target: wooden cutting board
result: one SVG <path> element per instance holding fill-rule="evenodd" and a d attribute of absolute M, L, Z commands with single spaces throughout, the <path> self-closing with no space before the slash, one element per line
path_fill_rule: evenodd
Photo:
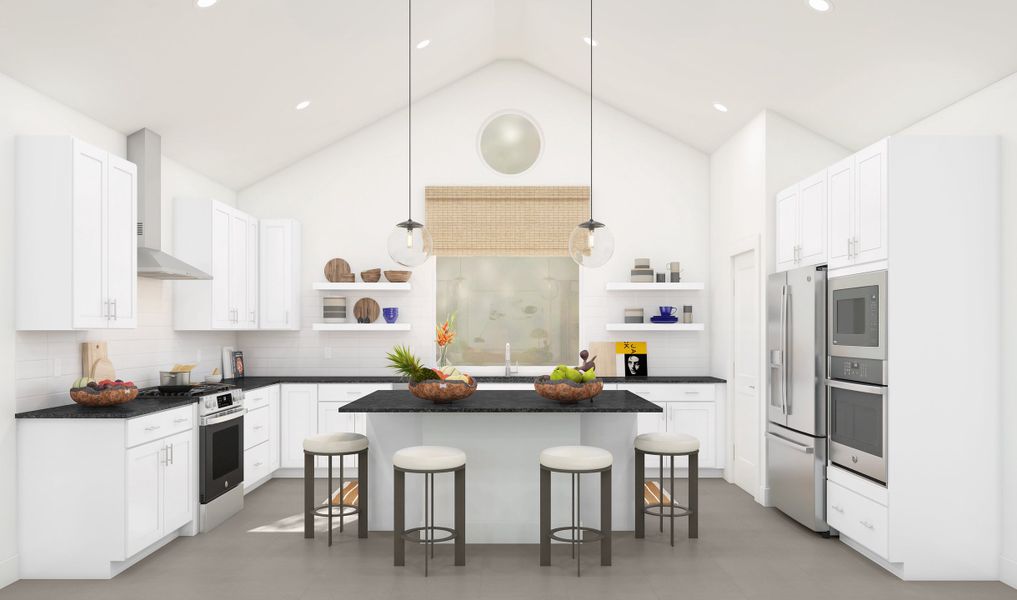
<path fill-rule="evenodd" d="M 346 274 L 351 274 L 351 269 L 349 263 L 341 258 L 333 258 L 327 262 L 324 268 L 324 273 L 327 281 L 335 283 L 340 281 L 340 276 Z"/>
<path fill-rule="evenodd" d="M 380 307 L 378 303 L 371 298 L 362 298 L 354 304 L 353 314 L 358 323 L 372 323 L 378 319 L 380 314 Z"/>
<path fill-rule="evenodd" d="M 596 372 L 598 377 L 614 377 L 619 375 L 616 371 L 615 349 L 615 342 L 590 342 L 588 350 L 591 357 L 597 356 L 595 361 L 596 367 Z"/>
<path fill-rule="evenodd" d="M 82 376 L 91 377 L 97 380 L 106 379 L 115 379 L 115 370 L 112 363 L 108 358 L 107 342 L 103 341 L 82 343 Z"/>

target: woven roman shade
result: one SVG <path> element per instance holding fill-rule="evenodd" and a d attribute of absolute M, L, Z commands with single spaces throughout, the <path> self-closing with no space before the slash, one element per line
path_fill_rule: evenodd
<path fill-rule="evenodd" d="M 545 186 L 523 187 L 481 186 L 429 186 L 425 188 L 426 208 L 426 225 L 433 238 L 433 249 L 435 256 L 568 256 L 568 238 L 575 226 L 589 218 L 589 188 L 585 186 Z"/>

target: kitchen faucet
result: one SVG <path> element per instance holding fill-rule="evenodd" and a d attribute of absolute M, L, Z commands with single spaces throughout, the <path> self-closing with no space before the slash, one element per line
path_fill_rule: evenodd
<path fill-rule="evenodd" d="M 518 373 L 518 365 L 514 369 L 511 364 L 511 345 L 507 342 L 505 345 L 505 376 L 510 376 Z"/>

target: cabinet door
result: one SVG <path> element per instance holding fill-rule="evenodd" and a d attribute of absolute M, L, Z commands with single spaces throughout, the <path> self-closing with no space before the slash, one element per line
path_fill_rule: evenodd
<path fill-rule="evenodd" d="M 252 217 L 248 217 L 246 242 L 247 246 L 245 257 L 247 267 L 245 280 L 246 284 L 246 309 L 242 323 L 246 329 L 257 329 L 259 322 L 259 229 L 258 220 Z"/>
<path fill-rule="evenodd" d="M 192 431 L 188 430 L 165 439 L 166 455 L 163 473 L 164 521 L 164 532 L 167 534 L 192 521 L 194 517 L 194 507 L 197 502 L 197 495 L 195 487 L 196 477 L 194 468 L 195 460 L 195 451 Z"/>
<path fill-rule="evenodd" d="M 292 289 L 294 278 L 294 253 L 291 222 L 276 220 L 262 220 L 260 227 L 259 248 L 260 312 L 260 328 L 265 329 L 285 329 L 296 328 L 294 308 L 291 304 L 295 295 Z"/>
<path fill-rule="evenodd" d="M 853 210 L 854 196 L 854 157 L 850 157 L 828 168 L 828 228 L 828 264 L 831 269 L 850 265 L 853 261 L 852 252 L 852 238 L 854 234 Z"/>
<path fill-rule="evenodd" d="M 359 419 L 356 413 L 339 413 L 338 408 L 345 406 L 349 402 L 324 402 L 318 401 L 318 433 L 351 432 L 357 432 Z M 344 457 L 344 466 L 357 468 L 357 457 Z M 327 468 L 327 457 L 316 457 L 316 465 L 320 468 Z M 339 462 L 337 458 L 333 458 L 334 471 L 337 477 Z"/>
<path fill-rule="evenodd" d="M 864 263 L 887 259 L 887 142 L 885 139 L 857 153 L 855 159 L 856 208 L 855 263 Z"/>
<path fill-rule="evenodd" d="M 235 211 L 231 211 L 230 222 L 230 234 L 229 285 L 230 305 L 233 311 L 234 321 L 234 326 L 238 328 L 246 328 L 248 320 L 247 295 L 248 262 L 247 258 L 248 248 L 248 220 L 245 214 Z"/>
<path fill-rule="evenodd" d="M 799 187 L 796 185 L 777 194 L 775 211 L 776 215 L 776 243 L 775 254 L 777 271 L 783 271 L 794 267 L 797 261 L 798 231 L 798 223 Z"/>
<path fill-rule="evenodd" d="M 280 403 L 281 425 L 281 439 L 280 468 L 303 468 L 303 440 L 310 435 L 317 433 L 317 385 L 311 384 L 286 384 L 282 386 Z"/>
<path fill-rule="evenodd" d="M 108 291 L 107 295 L 111 303 L 109 326 L 113 328 L 137 328 L 137 195 L 136 166 L 132 163 L 114 156 L 109 156 L 108 171 L 107 221 Z"/>
<path fill-rule="evenodd" d="M 827 262 L 827 173 L 825 170 L 800 182 L 798 221 L 799 240 L 798 261 L 798 266 L 809 266 Z"/>
<path fill-rule="evenodd" d="M 104 328 L 108 326 L 107 261 L 107 219 L 106 210 L 108 153 L 75 140 L 73 144 L 73 199 L 72 218 L 73 222 L 72 243 L 73 314 L 72 326 L 79 329 Z M 66 260 L 62 257 L 57 260 Z"/>
<path fill-rule="evenodd" d="M 280 466 L 280 445 L 281 441 L 280 434 L 280 385 L 274 385 L 267 389 L 269 402 L 268 404 L 269 416 L 269 432 L 268 451 L 269 471 L 276 471 Z"/>
<path fill-rule="evenodd" d="M 163 536 L 162 518 L 163 512 L 162 471 L 165 454 L 163 440 L 157 440 L 126 450 L 126 554 L 130 556 L 159 540 Z"/>
<path fill-rule="evenodd" d="M 213 202 L 211 206 L 211 274 L 213 278 L 211 282 L 211 325 L 213 329 L 232 329 L 235 325 L 233 307 L 230 296 L 231 289 L 230 284 L 232 216 L 231 211 L 226 207 Z"/>
<path fill-rule="evenodd" d="M 712 402 L 669 402 L 668 430 L 672 432 L 690 434 L 700 441 L 699 468 L 710 468 L 716 466 L 716 405 Z M 687 468 L 687 458 L 683 457 L 675 460 L 675 467 Z"/>
<path fill-rule="evenodd" d="M 661 407 L 665 411 L 661 413 L 637 413 L 637 434 L 661 432 L 667 431 L 665 418 L 666 406 L 662 399 L 667 396 L 666 391 L 670 386 L 663 386 L 643 384 L 628 385 L 623 383 L 618 386 L 619 390 L 629 391 Z"/>

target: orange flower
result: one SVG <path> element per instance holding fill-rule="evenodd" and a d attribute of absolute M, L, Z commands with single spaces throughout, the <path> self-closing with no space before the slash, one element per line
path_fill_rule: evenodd
<path fill-rule="evenodd" d="M 456 332 L 451 329 L 454 322 L 454 316 L 448 318 L 445 322 L 437 326 L 436 327 L 436 341 L 439 347 L 443 347 L 453 342 L 456 336 Z"/>

